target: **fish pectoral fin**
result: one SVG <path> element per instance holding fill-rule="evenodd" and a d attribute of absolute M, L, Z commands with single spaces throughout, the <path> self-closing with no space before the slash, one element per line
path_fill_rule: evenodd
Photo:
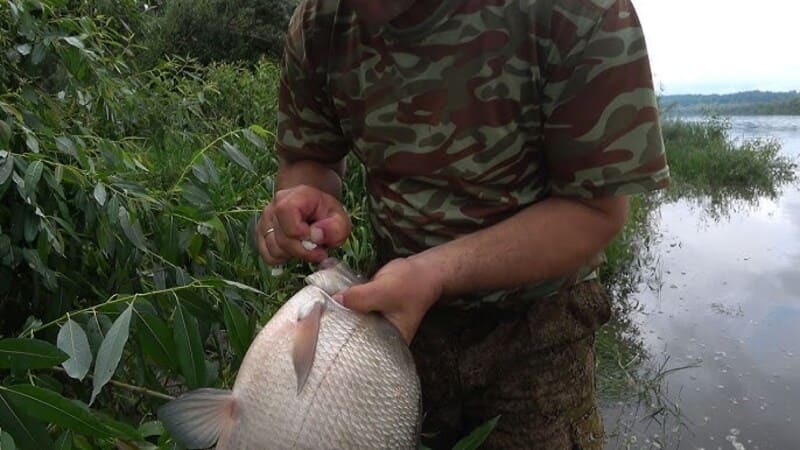
<path fill-rule="evenodd" d="M 211 447 L 218 440 L 223 429 L 230 428 L 235 418 L 235 400 L 231 391 L 205 388 L 192 391 L 167 403 L 158 410 L 158 416 L 173 438 L 188 449 L 203 449 Z"/>
<path fill-rule="evenodd" d="M 324 301 L 316 301 L 307 305 L 298 312 L 297 322 L 292 351 L 292 358 L 297 381 L 297 394 L 299 395 L 303 388 L 307 380 L 312 368 L 315 356 L 322 315 L 325 305 Z"/>

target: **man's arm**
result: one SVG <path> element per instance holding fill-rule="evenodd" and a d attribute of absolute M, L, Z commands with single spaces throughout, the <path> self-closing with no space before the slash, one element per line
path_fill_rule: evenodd
<path fill-rule="evenodd" d="M 559 277 L 577 270 L 605 248 L 624 225 L 628 215 L 629 205 L 628 197 L 606 197 L 589 200 L 582 200 L 553 197 L 528 207 L 509 219 L 495 225 L 426 251 L 412 257 L 415 262 L 439 274 L 443 296 L 455 296 L 471 292 L 511 288 L 522 285 Z"/>
<path fill-rule="evenodd" d="M 400 331 L 407 342 L 411 341 L 422 319 L 432 305 L 442 297 L 489 290 L 506 289 L 568 274 L 590 260 L 608 244 L 624 225 L 628 215 L 629 201 L 626 196 L 581 200 L 553 197 L 533 205 L 500 223 L 407 258 L 393 260 L 381 269 L 369 283 L 353 287 L 335 297 L 346 306 L 360 311 L 381 311 Z"/>

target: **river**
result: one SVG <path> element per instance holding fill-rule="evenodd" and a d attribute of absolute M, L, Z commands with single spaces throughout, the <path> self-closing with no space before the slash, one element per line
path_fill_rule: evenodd
<path fill-rule="evenodd" d="M 652 363 L 663 362 L 665 369 L 687 367 L 667 374 L 658 388 L 672 402 L 673 410 L 623 401 L 604 406 L 604 420 L 611 439 L 607 448 L 744 449 L 800 449 L 800 264 L 800 186 L 787 184 L 776 198 L 762 198 L 722 215 L 711 215 L 695 202 L 682 200 L 660 206 L 654 220 L 658 236 L 652 248 L 655 258 L 652 274 L 644 278 L 633 298 L 640 307 L 633 319 Z M 779 139 L 784 155 L 800 159 L 800 117 L 732 117 L 731 136 L 739 140 L 763 137 Z"/>

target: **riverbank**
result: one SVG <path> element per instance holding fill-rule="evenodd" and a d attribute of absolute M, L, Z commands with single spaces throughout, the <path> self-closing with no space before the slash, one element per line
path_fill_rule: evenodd
<path fill-rule="evenodd" d="M 772 173 L 771 182 L 720 186 L 721 190 L 687 189 L 675 197 L 665 196 L 652 208 L 640 262 L 628 266 L 636 275 L 625 275 L 636 280 L 623 297 L 617 297 L 625 313 L 606 330 L 611 336 L 600 336 L 600 384 L 605 387 L 603 407 L 610 448 L 728 448 L 736 442 L 748 449 L 789 448 L 796 442 L 791 420 L 796 419 L 800 380 L 796 378 L 799 366 L 796 332 L 800 324 L 800 293 L 798 266 L 800 252 L 795 244 L 800 228 L 800 191 L 791 164 L 800 158 L 800 118 L 746 117 L 726 120 L 726 136 L 733 144 L 752 149 L 752 142 L 768 142 L 767 153 L 779 145 L 777 170 L 764 170 L 761 175 Z M 690 116 L 685 122 L 703 125 L 707 118 Z M 703 177 L 699 186 L 707 185 Z"/>

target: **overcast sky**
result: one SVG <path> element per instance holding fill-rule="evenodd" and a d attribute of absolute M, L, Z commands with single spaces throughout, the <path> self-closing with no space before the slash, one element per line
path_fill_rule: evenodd
<path fill-rule="evenodd" d="M 800 90 L 800 0 L 632 0 L 642 22 L 657 86 L 662 85 L 666 94 L 697 93 L 727 93 L 750 89 L 771 90 Z"/>

